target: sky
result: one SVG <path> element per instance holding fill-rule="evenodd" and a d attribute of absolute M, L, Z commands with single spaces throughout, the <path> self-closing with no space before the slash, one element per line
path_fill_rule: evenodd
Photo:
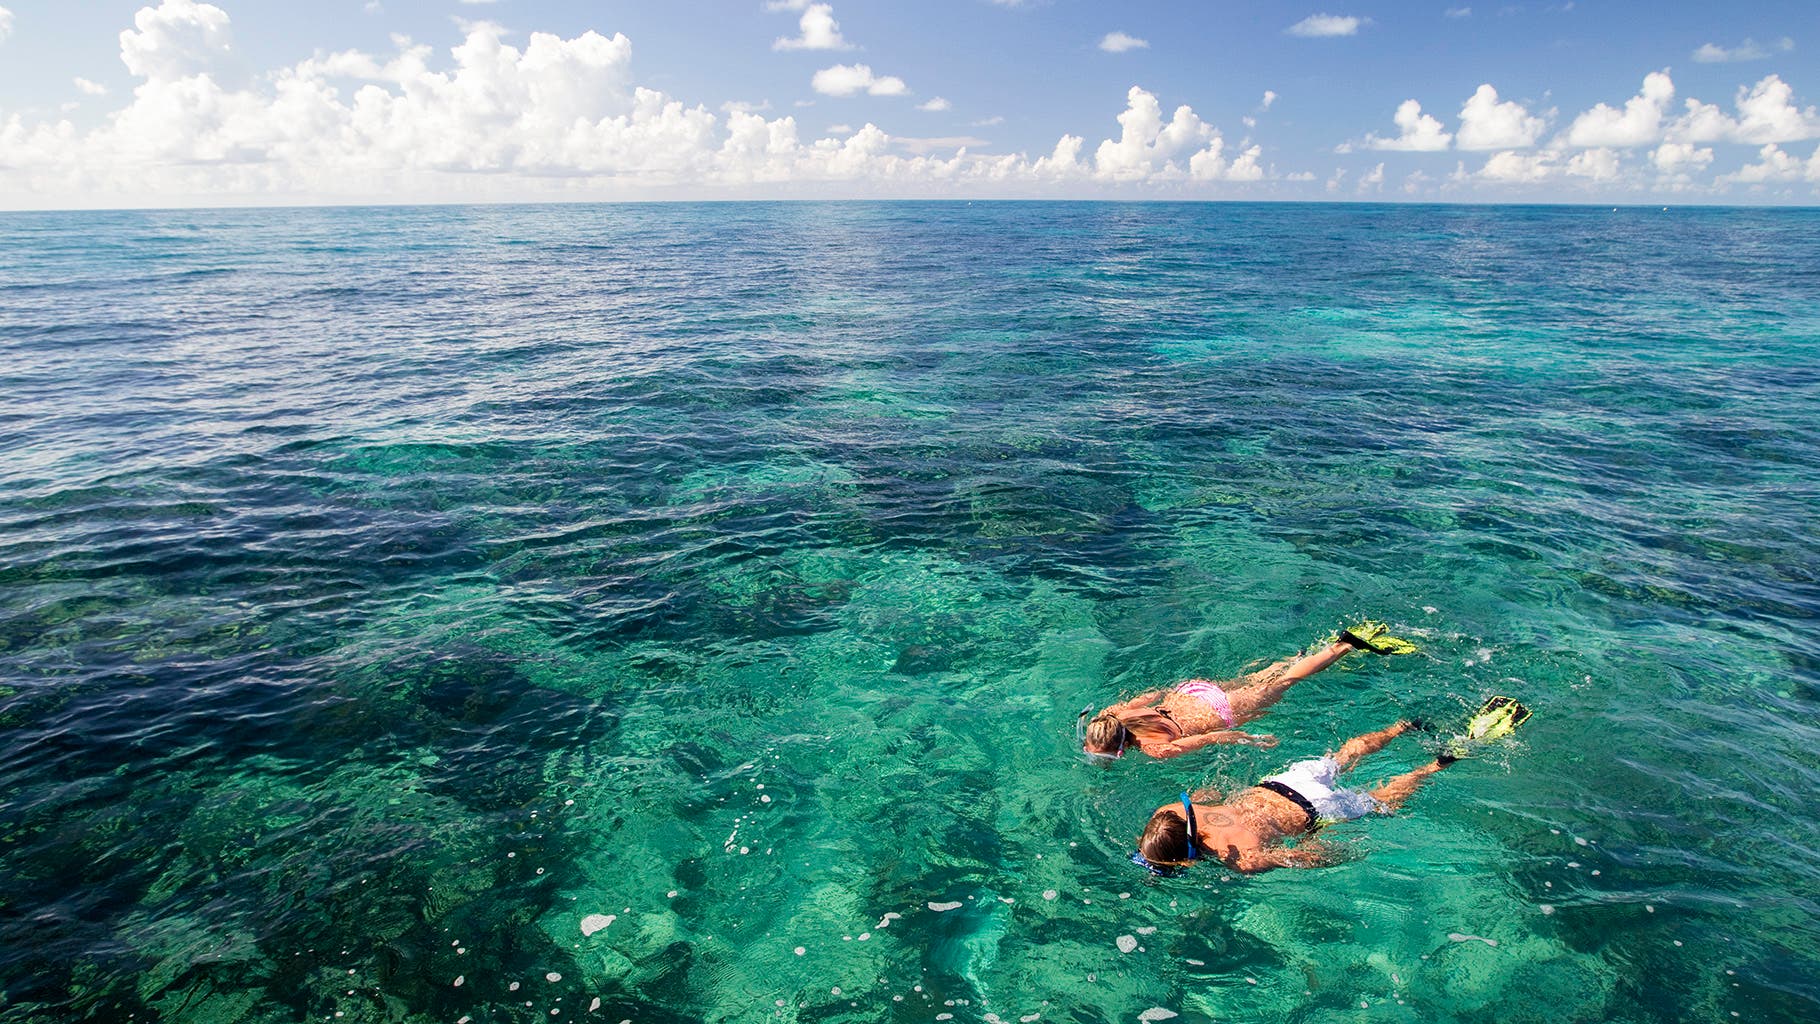
<path fill-rule="evenodd" d="M 1820 196 L 1820 1 L 1772 0 L 1726 4 L 1550 0 L 1487 4 L 1477 0 L 1313 2 L 1008 0 L 322 0 L 304 4 L 246 0 L 0 0 L 0 209 L 509 201 L 796 198 L 1068 198 L 1816 205 Z"/>

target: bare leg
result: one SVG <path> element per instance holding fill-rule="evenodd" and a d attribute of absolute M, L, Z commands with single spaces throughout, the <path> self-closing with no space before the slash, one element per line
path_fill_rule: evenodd
<path fill-rule="evenodd" d="M 1383 729 L 1355 737 L 1345 742 L 1334 756 L 1343 771 L 1351 768 L 1362 758 L 1380 750 L 1392 740 L 1413 727 L 1409 722 L 1401 721 Z"/>
<path fill-rule="evenodd" d="M 1436 761 L 1390 779 L 1375 789 L 1370 791 L 1370 795 L 1391 810 L 1397 810 L 1408 797 L 1414 793 L 1424 780 L 1442 770 L 1444 766 Z"/>
<path fill-rule="evenodd" d="M 1263 669 L 1239 678 L 1228 692 L 1235 724 L 1241 724 L 1261 714 L 1280 699 L 1293 684 L 1309 677 L 1336 663 L 1355 648 L 1343 642 L 1335 642 L 1313 653 L 1277 662 Z"/>

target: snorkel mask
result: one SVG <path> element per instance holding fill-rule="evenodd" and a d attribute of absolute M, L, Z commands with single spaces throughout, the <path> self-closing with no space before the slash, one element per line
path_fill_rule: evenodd
<path fill-rule="evenodd" d="M 1192 804 L 1188 792 L 1183 792 L 1180 796 L 1186 821 L 1187 862 L 1198 860 L 1199 852 L 1195 845 L 1196 821 Z M 1130 858 L 1132 862 L 1145 868 L 1153 875 L 1161 877 L 1174 877 L 1186 870 L 1186 864 L 1156 864 L 1147 859 L 1141 851 L 1134 851 Z"/>

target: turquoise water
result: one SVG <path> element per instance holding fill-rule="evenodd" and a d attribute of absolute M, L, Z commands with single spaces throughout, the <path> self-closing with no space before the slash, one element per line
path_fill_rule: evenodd
<path fill-rule="evenodd" d="M 1214 1021 L 1783 1021 L 1820 1018 L 1820 640 L 1820 212 L 1795 210 L 849 203 L 52 214 L 0 218 L 0 1021 Z M 1442 773 L 1399 814 L 1333 829 L 1348 858 L 1326 870 L 1152 880 L 1124 859 L 1148 811 L 1188 785 L 1236 786 L 1408 713 L 1455 721 L 1494 691 L 1537 709 L 1518 739 Z M 1389 619 L 1425 644 L 1421 656 L 1345 664 L 1299 685 L 1260 723 L 1281 745 L 1098 768 L 1071 755 L 1078 709 L 1195 674 L 1224 677 L 1301 648 L 1358 615 Z M 1368 782 L 1422 762 L 1433 748 L 1406 737 L 1359 769 Z"/>

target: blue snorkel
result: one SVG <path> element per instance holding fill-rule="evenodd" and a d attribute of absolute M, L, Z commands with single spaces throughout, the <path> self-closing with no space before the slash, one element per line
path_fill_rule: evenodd
<path fill-rule="evenodd" d="M 1187 862 L 1198 860 L 1199 852 L 1195 844 L 1195 837 L 1197 829 L 1193 806 L 1188 793 L 1184 791 L 1180 796 L 1186 821 Z M 1162 877 L 1173 877 L 1185 871 L 1185 865 L 1160 865 L 1152 863 L 1139 851 L 1134 851 L 1130 858 L 1132 862 L 1146 868 L 1151 874 Z"/>

